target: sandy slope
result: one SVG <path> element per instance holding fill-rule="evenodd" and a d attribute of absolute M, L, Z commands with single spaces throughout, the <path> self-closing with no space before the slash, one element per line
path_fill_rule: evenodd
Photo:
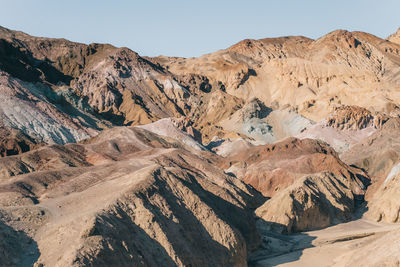
<path fill-rule="evenodd" d="M 387 232 L 400 229 L 400 224 L 391 224 L 379 223 L 363 219 L 358 219 L 353 221 L 329 227 L 325 229 L 303 233 L 286 237 L 280 237 L 286 239 L 295 244 L 293 251 L 283 251 L 281 255 L 275 256 L 268 258 L 260 258 L 252 262 L 251 266 L 263 267 L 274 266 L 308 266 L 312 267 L 333 266 L 343 266 L 347 263 L 342 261 L 342 257 L 371 242 L 381 237 Z M 360 266 L 369 263 L 363 262 L 359 262 Z"/>

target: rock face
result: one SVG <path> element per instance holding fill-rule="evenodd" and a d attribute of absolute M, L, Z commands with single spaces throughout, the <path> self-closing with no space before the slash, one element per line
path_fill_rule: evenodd
<path fill-rule="evenodd" d="M 291 185 L 278 193 L 255 211 L 256 215 L 266 221 L 270 226 L 271 230 L 287 233 L 296 232 L 326 227 L 334 223 L 344 222 L 349 220 L 353 216 L 354 206 L 354 199 L 349 180 L 342 176 L 326 172 L 303 176 Z"/>
<path fill-rule="evenodd" d="M 396 32 L 388 37 L 387 40 L 393 43 L 400 44 L 400 27 Z"/>
<path fill-rule="evenodd" d="M 1 120 L 0 124 L 8 131 L 20 131 L 35 143 L 57 143 L 64 144 L 70 142 L 76 142 L 96 134 L 95 125 L 90 126 L 83 121 L 77 116 L 68 115 L 58 108 L 43 96 L 45 90 L 50 90 L 46 85 L 41 86 L 19 80 L 0 70 L 0 93 L 2 101 L 0 104 L 0 116 Z"/>
<path fill-rule="evenodd" d="M 307 127 L 311 126 L 313 122 L 301 116 L 295 112 L 289 109 L 277 110 L 267 107 L 257 98 L 251 100 L 245 105 L 226 119 L 220 122 L 223 129 L 235 132 L 252 139 L 254 144 L 270 144 L 285 138 L 299 134 L 303 130 Z"/>
<path fill-rule="evenodd" d="M 340 160 L 336 152 L 325 143 L 315 140 L 308 139 L 300 140 L 293 137 L 272 145 L 258 146 L 249 149 L 234 156 L 228 157 L 220 162 L 220 166 L 254 187 L 266 196 L 271 198 L 264 204 L 256 210 L 256 215 L 262 219 L 268 226 L 270 230 L 287 233 L 303 231 L 326 227 L 332 224 L 347 221 L 352 218 L 356 201 L 362 201 L 369 182 L 368 176 L 365 172 L 347 165 Z"/>
<path fill-rule="evenodd" d="M 344 129 L 357 130 L 361 130 L 368 127 L 381 128 L 383 124 L 387 119 L 380 116 L 373 116 L 371 112 L 367 109 L 355 106 L 343 106 L 336 108 L 334 113 L 330 116 L 329 116 L 327 120 L 326 125 L 343 130 Z"/>
<path fill-rule="evenodd" d="M 394 223 L 400 222 L 400 201 L 398 197 L 398 193 L 400 189 L 400 175 L 399 165 L 396 165 L 391 171 L 388 175 L 384 182 L 375 193 L 371 199 L 368 204 L 368 210 L 366 216 L 373 219 L 377 221 L 381 221 L 385 222 Z"/>
<path fill-rule="evenodd" d="M 159 265 L 168 266 L 207 265 L 246 266 L 247 253 L 258 246 L 259 240 L 251 210 L 259 205 L 260 195 L 254 190 L 238 180 L 226 175 L 211 163 L 213 155 L 191 148 L 176 140 L 160 136 L 139 128 L 116 127 L 80 144 L 46 146 L 23 154 L 0 159 L 0 173 L 8 175 L 0 175 L 0 203 L 1 233 L 8 236 L 0 242 L 3 264 L 11 263 L 31 265 L 35 262 L 46 266 L 129 265 Z M 18 247 L 25 248 L 30 257 L 16 253 Z M 19 165 L 21 172 L 14 171 Z"/>
<path fill-rule="evenodd" d="M 397 118 L 391 118 L 384 124 L 382 128 L 358 144 L 355 145 L 347 151 L 341 156 L 342 160 L 348 164 L 356 165 L 370 173 L 372 184 L 368 189 L 367 195 L 367 201 L 382 184 L 392 169 L 400 160 L 400 140 L 398 135 L 398 131 L 400 128 L 400 120 Z"/>
<path fill-rule="evenodd" d="M 342 155 L 342 159 L 349 164 L 353 164 L 359 166 L 367 171 L 371 176 L 372 183 L 369 187 L 366 196 L 368 210 L 365 216 L 376 221 L 393 222 L 399 222 L 399 216 L 400 204 L 396 195 L 399 189 L 399 183 L 398 176 L 399 172 L 400 150 L 400 141 L 398 133 L 400 126 L 400 120 L 397 118 L 391 118 L 384 124 L 382 128 L 359 144 L 354 146 Z"/>
<path fill-rule="evenodd" d="M 305 139 L 301 140 L 294 138 L 289 138 L 271 145 L 257 146 L 244 151 L 238 154 L 220 161 L 219 165 L 227 171 L 233 173 L 238 177 L 258 190 L 268 197 L 274 196 L 278 192 L 289 186 L 296 180 L 306 174 L 310 174 L 328 171 L 340 176 L 344 176 L 349 182 L 352 191 L 359 196 L 363 196 L 369 179 L 367 174 L 360 170 L 349 166 L 340 160 L 336 152 L 330 147 L 326 143 L 310 139 Z"/>
<path fill-rule="evenodd" d="M 19 154 L 30 150 L 38 145 L 36 143 L 23 133 L 14 129 L 10 129 L 6 127 L 0 127 L 0 157 L 2 157 Z"/>

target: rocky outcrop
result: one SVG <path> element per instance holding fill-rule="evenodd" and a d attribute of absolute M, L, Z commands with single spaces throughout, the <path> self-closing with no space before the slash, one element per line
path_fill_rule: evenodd
<path fill-rule="evenodd" d="M 0 157 L 2 157 L 19 154 L 26 152 L 40 145 L 21 132 L 16 130 L 7 128 L 3 126 L 4 127 L 0 127 Z"/>
<path fill-rule="evenodd" d="M 387 40 L 393 43 L 399 44 L 400 46 L 400 27 L 398 30 L 387 38 Z"/>
<path fill-rule="evenodd" d="M 334 113 L 327 118 L 326 125 L 332 127 L 342 130 L 346 129 L 353 130 L 361 130 L 368 127 L 373 127 L 378 129 L 382 127 L 382 125 L 389 119 L 381 115 L 372 116 L 374 115 L 369 111 L 367 109 L 356 106 L 342 106 L 335 109 Z"/>
<path fill-rule="evenodd" d="M 391 171 L 386 178 L 383 183 L 375 193 L 368 203 L 368 209 L 365 216 L 379 222 L 380 221 L 392 223 L 400 222 L 400 201 L 398 197 L 398 193 L 400 189 L 400 174 L 399 166 L 398 164 L 393 167 Z"/>
<path fill-rule="evenodd" d="M 350 183 L 344 176 L 336 175 L 327 172 L 323 172 L 305 176 L 296 180 L 293 184 L 278 193 L 255 211 L 256 215 L 266 222 L 272 231 L 276 231 L 288 233 L 303 231 L 326 227 L 332 224 L 348 221 L 353 216 L 354 206 L 354 198 Z"/>
<path fill-rule="evenodd" d="M 391 118 L 385 123 L 381 129 L 365 139 L 361 142 L 353 146 L 347 151 L 341 155 L 341 159 L 348 164 L 355 165 L 363 169 L 369 173 L 372 183 L 369 187 L 366 196 L 368 201 L 378 189 L 389 174 L 393 167 L 397 164 L 400 159 L 400 140 L 398 135 L 398 131 L 400 128 L 400 120 L 397 118 Z"/>
<path fill-rule="evenodd" d="M 363 196 L 369 181 L 368 175 L 363 171 L 353 167 L 349 166 L 340 160 L 337 154 L 330 146 L 323 142 L 310 139 L 303 139 L 289 138 L 271 145 L 257 146 L 241 152 L 234 156 L 221 160 L 219 165 L 227 171 L 232 173 L 261 192 L 267 197 L 271 197 L 292 184 L 296 180 L 304 175 L 322 172 L 331 172 L 339 176 L 344 176 L 349 182 L 352 192 L 356 195 Z"/>

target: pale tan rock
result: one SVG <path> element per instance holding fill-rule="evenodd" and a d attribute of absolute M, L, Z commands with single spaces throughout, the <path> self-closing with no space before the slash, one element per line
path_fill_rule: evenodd
<path fill-rule="evenodd" d="M 388 42 L 367 33 L 336 30 L 314 41 L 303 37 L 287 37 L 256 40 L 245 40 L 227 49 L 208 54 L 197 58 L 169 58 L 163 57 L 154 59 L 173 73 L 180 73 L 189 72 L 208 76 L 209 80 L 221 81 L 225 86 L 226 92 L 242 99 L 258 98 L 268 106 L 278 105 L 279 107 L 290 106 L 309 119 L 319 121 L 327 117 L 338 105 L 355 105 L 381 112 L 389 112 L 386 107 L 392 105 L 396 106 L 399 101 L 396 91 L 399 85 L 397 72 L 399 68 L 400 59 L 399 44 Z"/>
<path fill-rule="evenodd" d="M 332 127 L 337 128 L 341 130 L 347 129 L 354 130 L 361 130 L 368 127 L 381 128 L 384 123 L 389 119 L 380 115 L 374 116 L 369 110 L 356 106 L 342 106 L 337 108 L 336 107 L 333 114 L 329 116 L 326 120 L 326 125 Z"/>
<path fill-rule="evenodd" d="M 305 176 L 296 180 L 293 184 L 276 194 L 255 211 L 256 215 L 266 222 L 270 226 L 270 230 L 288 233 L 310 230 L 317 228 L 323 228 L 335 223 L 348 221 L 353 215 L 354 207 L 354 200 L 353 193 L 350 189 L 350 183 L 345 177 L 325 172 Z"/>
<path fill-rule="evenodd" d="M 394 230 L 378 236 L 369 242 L 364 242 L 360 245 L 356 246 L 350 248 L 350 251 L 338 258 L 333 266 L 337 267 L 342 266 L 355 266 L 359 267 L 364 266 L 372 266 L 376 267 L 380 266 L 395 267 L 400 265 L 400 257 L 399 253 L 400 245 L 400 230 Z"/>
<path fill-rule="evenodd" d="M 0 245 L 6 254 L 0 261 L 5 264 L 11 262 L 21 263 L 26 258 L 12 250 L 16 245 L 25 247 L 23 237 L 28 235 L 33 252 L 40 250 L 40 254 L 34 254 L 24 263 L 31 264 L 35 262 L 46 266 L 129 265 L 159 265 L 170 266 L 205 265 L 242 266 L 247 264 L 247 254 L 258 246 L 260 240 L 256 229 L 252 211 L 262 199 L 259 193 L 239 180 L 229 176 L 212 164 L 214 155 L 205 151 L 199 151 L 171 138 L 160 136 L 140 128 L 115 127 L 104 131 L 94 138 L 87 140 L 82 144 L 59 145 L 47 146 L 18 155 L 0 159 L 1 173 L 13 173 L 0 181 L 0 214 L 4 214 L 7 226 L 11 235 L 16 229 L 23 231 Z M 39 207 L 43 212 L 24 214 L 23 209 Z M 15 172 L 19 163 L 30 167 L 25 171 Z"/>
<path fill-rule="evenodd" d="M 368 203 L 368 209 L 365 215 L 366 217 L 377 221 L 381 221 L 391 223 L 396 223 L 400 222 L 400 200 L 398 195 L 400 188 L 400 184 L 399 167 L 395 166 L 389 174 L 385 180 L 376 192 Z"/>
<path fill-rule="evenodd" d="M 357 166 L 364 169 L 370 175 L 372 184 L 368 188 L 366 196 L 366 200 L 370 200 L 373 196 L 375 192 L 379 189 L 390 172 L 400 160 L 400 141 L 398 132 L 400 128 L 400 120 L 397 118 L 390 118 L 382 127 L 382 128 L 371 135 L 358 144 L 355 145 L 341 155 L 341 159 L 348 164 Z"/>
<path fill-rule="evenodd" d="M 398 30 L 387 38 L 388 41 L 398 44 L 400 44 L 400 27 Z"/>

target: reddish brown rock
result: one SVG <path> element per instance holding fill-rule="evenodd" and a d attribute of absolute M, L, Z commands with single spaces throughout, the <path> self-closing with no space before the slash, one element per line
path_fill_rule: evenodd
<path fill-rule="evenodd" d="M 232 172 L 239 178 L 251 185 L 268 197 L 274 196 L 278 192 L 291 185 L 297 179 L 305 175 L 327 171 L 345 177 L 349 182 L 352 192 L 356 195 L 363 196 L 369 179 L 366 173 L 358 169 L 349 166 L 340 160 L 336 152 L 330 147 L 326 143 L 310 139 L 305 139 L 301 140 L 294 138 L 289 138 L 280 142 L 270 145 L 259 146 L 253 147 L 232 157 L 227 157 L 218 164 L 228 172 Z"/>

